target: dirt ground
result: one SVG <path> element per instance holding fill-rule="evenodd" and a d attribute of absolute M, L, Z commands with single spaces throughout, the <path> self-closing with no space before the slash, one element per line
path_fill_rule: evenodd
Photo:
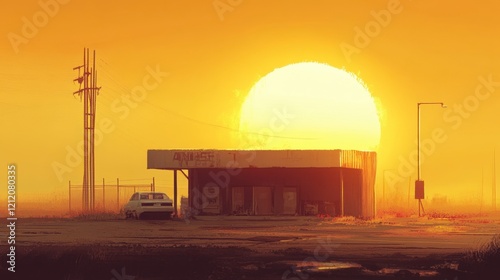
<path fill-rule="evenodd" d="M 487 216 L 443 218 L 389 218 L 364 221 L 351 218 L 224 216 L 206 216 L 187 221 L 182 219 L 166 220 L 127 220 L 115 218 L 85 219 L 18 219 L 16 229 L 16 273 L 8 272 L 6 236 L 2 230 L 0 274 L 2 279 L 113 279 L 117 280 L 148 279 L 474 279 L 474 275 L 460 269 L 459 261 L 467 253 L 490 241 L 494 235 L 500 233 L 500 216 Z"/>

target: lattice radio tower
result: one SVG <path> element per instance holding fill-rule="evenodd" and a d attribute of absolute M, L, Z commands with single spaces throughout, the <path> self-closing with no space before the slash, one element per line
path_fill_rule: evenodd
<path fill-rule="evenodd" d="M 90 62 L 89 48 L 84 48 L 83 65 L 78 66 L 73 68 L 73 70 L 78 70 L 78 77 L 73 81 L 79 83 L 79 90 L 75 91 L 72 95 L 78 95 L 84 104 L 84 170 L 82 196 L 82 209 L 84 212 L 95 211 L 95 179 L 94 142 L 94 135 L 96 108 L 96 98 L 99 93 L 100 87 L 97 87 L 97 72 L 95 66 L 95 51 L 93 51 L 92 61 Z M 90 64 L 92 62 L 92 67 Z"/>

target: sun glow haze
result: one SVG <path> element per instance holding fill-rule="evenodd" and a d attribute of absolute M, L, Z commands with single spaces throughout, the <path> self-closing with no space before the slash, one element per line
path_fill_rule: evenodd
<path fill-rule="evenodd" d="M 361 80 L 351 73 L 328 65 L 314 62 L 304 62 L 289 65 L 275 70 L 259 80 L 250 91 L 241 109 L 240 129 L 247 141 L 256 148 L 265 149 L 333 149 L 376 150 L 380 140 L 380 124 L 376 106 L 370 93 Z"/>

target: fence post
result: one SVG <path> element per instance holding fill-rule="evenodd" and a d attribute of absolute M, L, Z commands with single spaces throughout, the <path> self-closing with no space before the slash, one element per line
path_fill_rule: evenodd
<path fill-rule="evenodd" d="M 119 178 L 117 178 L 117 208 L 118 212 L 120 212 L 119 199 Z"/>
<path fill-rule="evenodd" d="M 69 213 L 71 216 L 71 181 L 69 181 L 69 185 L 68 189 L 69 193 L 68 191 L 69 195 Z"/>
<path fill-rule="evenodd" d="M 103 177 L 103 187 L 102 185 L 103 191 L 103 211 L 105 211 L 105 180 Z"/>

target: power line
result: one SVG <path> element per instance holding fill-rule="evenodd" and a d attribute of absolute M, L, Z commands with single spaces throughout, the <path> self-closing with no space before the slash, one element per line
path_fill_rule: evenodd
<path fill-rule="evenodd" d="M 248 131 L 241 131 L 240 129 L 217 124 L 212 123 L 204 121 L 187 116 L 166 108 L 161 107 L 146 100 L 142 101 L 142 102 L 176 117 L 187 120 L 191 122 L 196 123 L 202 125 L 213 127 L 230 131 L 235 133 L 248 135 L 261 136 L 272 138 L 282 139 L 301 140 L 317 140 L 316 138 L 300 137 L 294 137 L 275 135 L 271 135 L 263 133 Z M 132 91 L 129 87 L 118 81 L 113 77 L 111 71 L 113 71 L 110 66 L 111 65 L 101 58 L 100 61 L 107 65 L 103 68 L 106 74 L 110 80 L 123 90 L 124 93 L 128 94 Z"/>

